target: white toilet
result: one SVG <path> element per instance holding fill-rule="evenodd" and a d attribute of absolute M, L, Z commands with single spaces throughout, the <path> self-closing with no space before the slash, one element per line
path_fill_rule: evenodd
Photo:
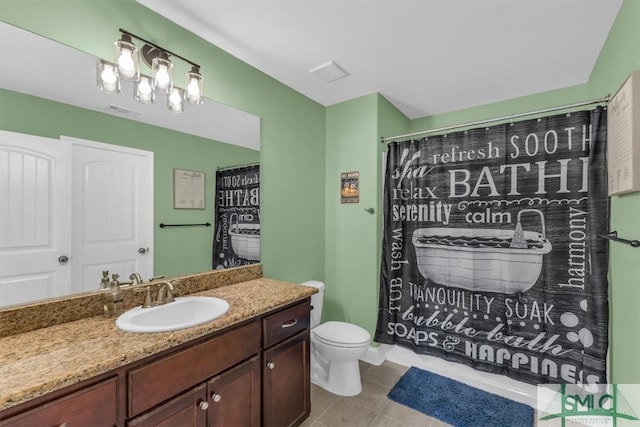
<path fill-rule="evenodd" d="M 320 324 L 325 284 L 314 280 L 302 283 L 303 285 L 316 287 L 319 292 L 311 297 L 312 310 L 311 315 L 311 382 L 334 394 L 342 396 L 354 396 L 360 393 L 362 389 L 358 359 L 367 353 L 371 337 L 367 331 L 359 326 L 346 322 L 330 321 Z"/>

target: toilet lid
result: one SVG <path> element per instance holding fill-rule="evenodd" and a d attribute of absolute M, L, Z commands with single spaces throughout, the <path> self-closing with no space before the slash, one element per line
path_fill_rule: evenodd
<path fill-rule="evenodd" d="M 323 341 L 340 344 L 362 344 L 370 342 L 370 334 L 364 329 L 359 326 L 350 323 L 334 321 L 328 321 L 312 329 L 312 333 L 318 338 Z"/>

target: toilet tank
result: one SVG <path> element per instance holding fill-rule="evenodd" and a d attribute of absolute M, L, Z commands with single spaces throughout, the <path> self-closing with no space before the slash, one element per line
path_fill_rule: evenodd
<path fill-rule="evenodd" d="M 324 292 L 325 284 L 322 282 L 314 280 L 312 280 L 301 283 L 302 285 L 314 287 L 318 289 L 318 293 L 311 296 L 311 305 L 313 308 L 310 314 L 310 327 L 312 328 L 319 325 L 321 320 Z"/>

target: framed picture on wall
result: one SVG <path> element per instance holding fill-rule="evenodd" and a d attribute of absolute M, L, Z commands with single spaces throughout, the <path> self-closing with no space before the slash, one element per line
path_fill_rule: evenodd
<path fill-rule="evenodd" d="M 351 172 L 347 172 L 341 173 L 341 203 L 359 203 L 359 171 L 355 171 Z"/>
<path fill-rule="evenodd" d="M 174 199 L 174 209 L 205 209 L 205 172 L 199 171 L 188 170 L 173 168 L 173 175 Z"/>

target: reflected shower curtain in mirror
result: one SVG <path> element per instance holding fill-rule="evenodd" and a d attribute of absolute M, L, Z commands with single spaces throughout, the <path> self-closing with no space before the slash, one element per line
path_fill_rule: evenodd
<path fill-rule="evenodd" d="M 228 268 L 256 263 L 260 262 L 260 174 L 259 165 L 248 166 L 216 171 L 216 197 L 215 230 L 213 244 L 213 250 L 212 269 Z"/>
<path fill-rule="evenodd" d="M 596 235 L 608 232 L 609 206 L 606 184 L 606 110 L 598 109 L 571 113 L 389 144 L 384 192 L 384 229 L 376 342 L 408 347 L 417 353 L 431 355 L 471 366 L 478 370 L 504 375 L 530 383 L 606 383 L 606 357 L 608 342 L 607 241 Z"/>

